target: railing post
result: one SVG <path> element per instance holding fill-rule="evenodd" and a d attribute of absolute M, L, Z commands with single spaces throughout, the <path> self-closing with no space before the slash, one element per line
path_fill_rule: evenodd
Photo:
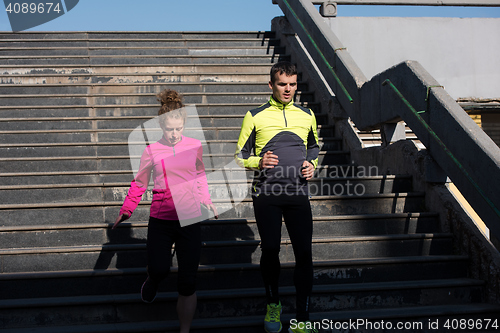
<path fill-rule="evenodd" d="M 335 2 L 330 1 L 326 1 L 322 3 L 320 7 L 320 12 L 323 17 L 336 17 L 337 15 L 337 3 Z"/>
<path fill-rule="evenodd" d="M 382 142 L 382 146 L 387 146 L 392 143 L 402 140 L 406 140 L 406 130 L 404 122 L 401 121 L 396 123 L 384 123 L 380 129 L 381 133 Z"/>

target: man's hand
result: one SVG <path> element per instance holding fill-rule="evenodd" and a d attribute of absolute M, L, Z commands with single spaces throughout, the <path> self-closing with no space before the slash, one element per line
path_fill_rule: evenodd
<path fill-rule="evenodd" d="M 273 154 L 273 152 L 271 151 L 267 151 L 264 155 L 260 161 L 259 165 L 259 169 L 272 168 L 279 163 L 278 156 Z"/>
<path fill-rule="evenodd" d="M 310 162 L 306 161 L 304 161 L 301 168 L 302 176 L 308 180 L 312 179 L 312 178 L 314 174 L 314 167 Z"/>
<path fill-rule="evenodd" d="M 115 229 L 118 225 L 119 224 L 124 221 L 130 218 L 130 215 L 126 213 L 119 215 L 115 221 L 114 225 L 113 225 L 112 229 Z"/>

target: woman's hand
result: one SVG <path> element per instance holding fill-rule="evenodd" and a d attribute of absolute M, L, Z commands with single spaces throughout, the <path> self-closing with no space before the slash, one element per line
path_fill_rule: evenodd
<path fill-rule="evenodd" d="M 206 209 L 213 212 L 215 219 L 218 219 L 218 213 L 216 208 L 214 204 L 210 204 L 206 205 L 205 204 L 203 205 L 207 208 Z"/>
<path fill-rule="evenodd" d="M 124 221 L 130 218 L 130 215 L 126 213 L 119 215 L 115 221 L 114 225 L 113 225 L 112 229 L 115 229 L 118 225 L 119 224 Z"/>

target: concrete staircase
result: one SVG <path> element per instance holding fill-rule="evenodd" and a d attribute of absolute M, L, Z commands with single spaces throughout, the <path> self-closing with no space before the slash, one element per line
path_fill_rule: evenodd
<path fill-rule="evenodd" d="M 242 119 L 246 111 L 266 102 L 269 96 L 267 84 L 270 64 L 288 56 L 271 33 L 96 33 L 0 33 L 0 332 L 174 332 L 177 328 L 175 302 L 176 268 L 153 304 L 141 303 L 139 291 L 145 276 L 145 243 L 149 202 L 144 200 L 132 218 L 115 231 L 110 230 L 133 176 L 128 155 L 128 135 L 135 128 L 156 115 L 158 108 L 155 94 L 165 88 L 176 89 L 184 94 L 185 102 L 196 106 L 208 146 L 220 148 L 206 153 L 207 163 L 215 156 L 226 163 L 231 162 Z M 411 178 L 404 175 L 378 175 L 376 170 L 366 170 L 353 165 L 339 138 L 333 137 L 333 128 L 305 82 L 301 81 L 296 101 L 315 110 L 322 149 L 317 176 L 311 183 L 313 214 L 315 218 L 314 246 L 315 284 L 312 305 L 312 319 L 342 321 L 353 319 L 390 322 L 421 323 L 428 330 L 429 320 L 498 318 L 500 307 L 484 303 L 483 281 L 468 278 L 467 263 L 471 258 L 454 254 L 451 235 L 440 231 L 438 215 L 424 208 L 424 193 L 413 192 Z M 220 219 L 203 222 L 204 240 L 198 282 L 199 303 L 192 332 L 261 332 L 265 300 L 259 269 L 259 237 L 253 216 L 251 201 L 249 196 L 234 208 L 224 212 Z M 292 275 L 293 253 L 283 227 L 282 273 L 284 321 L 291 319 L 294 306 Z M 211 180 L 210 188 L 215 204 L 224 208 L 232 203 L 218 196 L 223 183 Z M 242 191 L 247 191 L 249 181 L 234 184 Z M 223 166 L 206 167 L 210 174 Z M 423 332 L 418 325 L 406 332 Z M 356 332 L 369 332 L 370 328 L 359 328 Z"/>

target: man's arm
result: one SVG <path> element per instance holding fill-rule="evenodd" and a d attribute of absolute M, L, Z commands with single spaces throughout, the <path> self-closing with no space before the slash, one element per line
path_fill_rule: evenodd
<path fill-rule="evenodd" d="M 308 135 L 307 142 L 307 154 L 306 161 L 312 164 L 315 169 L 318 165 L 319 147 L 319 143 L 317 131 L 317 124 L 316 119 L 313 112 L 311 110 L 311 127 Z"/>
<path fill-rule="evenodd" d="M 235 154 L 235 161 L 242 167 L 250 169 L 259 169 L 259 163 L 262 157 L 255 156 L 252 152 L 255 147 L 255 135 L 256 135 L 254 122 L 253 121 L 253 115 L 248 111 L 243 120 Z"/>

